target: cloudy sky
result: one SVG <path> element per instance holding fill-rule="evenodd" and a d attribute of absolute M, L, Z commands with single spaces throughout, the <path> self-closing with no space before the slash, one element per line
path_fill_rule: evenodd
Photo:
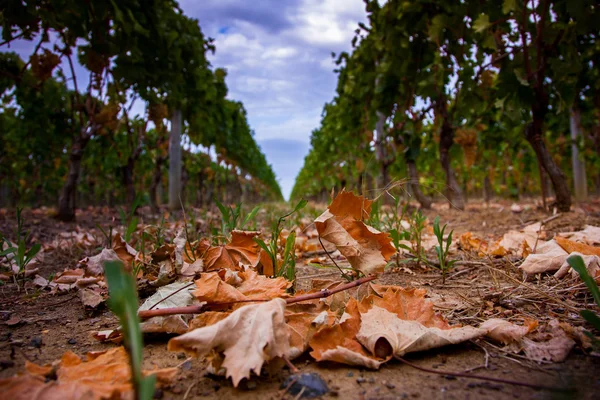
<path fill-rule="evenodd" d="M 324 104 L 333 98 L 337 81 L 331 52 L 350 51 L 350 44 L 359 21 L 366 21 L 363 0 L 178 0 L 186 15 L 198 19 L 204 34 L 215 39 L 216 53 L 209 57 L 213 66 L 228 69 L 227 83 L 230 98 L 244 102 L 248 115 L 249 121 L 256 134 L 256 139 L 276 173 L 285 197 L 290 194 L 296 176 L 309 149 L 311 131 L 319 126 L 321 112 Z M 32 52 L 36 42 L 17 40 L 9 46 L 3 46 L 0 51 L 15 51 L 26 59 Z M 77 78 L 80 89 L 87 87 L 86 74 L 76 64 Z M 135 106 L 133 112 L 144 112 L 142 103 Z M 67 70 L 67 60 L 62 65 Z"/>
<path fill-rule="evenodd" d="M 288 197 L 309 148 L 311 131 L 318 127 L 323 104 L 333 99 L 337 78 L 330 52 L 350 51 L 350 43 L 359 21 L 366 20 L 363 0 L 192 0 L 179 0 L 186 15 L 199 19 L 204 35 L 215 38 L 216 54 L 210 58 L 214 67 L 225 67 L 228 72 L 229 97 L 243 102 L 247 110 L 250 124 L 256 133 L 256 139 L 277 174 L 284 196 Z"/>

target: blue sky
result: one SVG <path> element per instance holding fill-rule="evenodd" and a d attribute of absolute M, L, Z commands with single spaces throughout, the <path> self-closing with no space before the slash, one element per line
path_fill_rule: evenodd
<path fill-rule="evenodd" d="M 213 66 L 226 68 L 228 72 L 227 82 L 230 98 L 242 101 L 247 109 L 249 121 L 256 134 L 256 139 L 276 173 L 284 194 L 287 199 L 310 146 L 310 135 L 312 130 L 318 127 L 323 105 L 334 97 L 337 80 L 330 52 L 350 51 L 350 43 L 359 22 L 367 20 L 363 0 L 261 0 L 257 1 L 239 0 L 180 0 L 180 4 L 186 15 L 199 19 L 202 30 L 206 35 L 215 38 L 216 52 L 210 59 Z"/>

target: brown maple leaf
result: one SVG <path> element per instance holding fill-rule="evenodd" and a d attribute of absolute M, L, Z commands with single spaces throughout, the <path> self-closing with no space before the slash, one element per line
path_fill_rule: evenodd
<path fill-rule="evenodd" d="M 205 271 L 212 271 L 222 269 L 243 270 L 244 265 L 255 268 L 259 261 L 260 246 L 252 239 L 258 236 L 261 232 L 247 231 L 241 231 L 235 230 L 231 232 L 231 240 L 229 244 L 220 246 L 209 246 L 203 254 L 204 266 Z"/>
<path fill-rule="evenodd" d="M 360 271 L 366 275 L 382 272 L 387 262 L 396 251 L 392 244 L 389 234 L 380 232 L 364 223 L 362 220 L 369 217 L 372 201 L 366 199 L 362 196 L 357 196 L 352 193 L 342 190 L 336 197 L 326 211 L 314 221 L 320 237 L 336 245 L 341 254 L 345 256 L 353 268 Z"/>

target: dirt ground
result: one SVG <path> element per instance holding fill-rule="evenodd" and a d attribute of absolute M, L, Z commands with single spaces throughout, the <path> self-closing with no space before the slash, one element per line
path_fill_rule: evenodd
<path fill-rule="evenodd" d="M 307 355 L 293 361 L 301 372 L 318 372 L 332 390 L 323 398 L 363 399 L 593 399 L 600 393 L 600 360 L 576 347 L 564 363 L 534 363 L 521 356 L 509 353 L 486 341 L 478 340 L 407 356 L 407 360 L 421 367 L 438 371 L 462 372 L 553 387 L 559 390 L 535 389 L 507 384 L 424 372 L 394 359 L 376 371 L 331 364 L 317 364 Z M 476 325 L 485 319 L 497 316 L 518 320 L 524 316 L 533 317 L 541 321 L 553 318 L 579 327 L 584 322 L 572 309 L 563 307 L 560 302 L 576 306 L 586 301 L 584 292 L 559 291 L 570 286 L 570 282 L 552 282 L 549 276 L 526 281 L 517 267 L 519 260 L 501 259 L 480 259 L 476 255 L 460 252 L 455 256 L 462 261 L 450 274 L 445 284 L 441 283 L 439 271 L 407 264 L 407 268 L 387 271 L 378 279 L 377 283 L 424 288 L 438 310 L 453 323 Z M 33 288 L 18 292 L 12 283 L 0 285 L 0 378 L 12 376 L 23 369 L 26 360 L 40 364 L 51 363 L 68 350 L 83 356 L 86 352 L 113 348 L 113 344 L 101 343 L 91 337 L 92 332 L 118 327 L 117 319 L 106 308 L 92 312 L 85 309 L 76 292 L 56 296 Z M 176 384 L 155 393 L 155 398 L 170 399 L 218 398 L 277 399 L 296 397 L 280 387 L 291 373 L 287 368 L 243 382 L 237 390 L 227 378 L 206 375 L 204 361 L 166 350 L 168 335 L 145 336 L 144 368 L 181 366 Z M 24 212 L 26 227 L 37 242 L 51 242 L 65 232 L 93 232 L 95 243 L 85 246 L 65 246 L 46 253 L 38 273 L 45 277 L 76 265 L 77 260 L 97 253 L 103 239 L 97 227 L 118 224 L 118 212 L 107 209 L 81 211 L 77 223 L 61 223 L 51 218 L 46 211 Z M 499 202 L 487 205 L 472 201 L 464 212 L 449 209 L 447 205 L 439 203 L 425 213 L 431 221 L 437 215 L 455 231 L 455 238 L 467 231 L 484 238 L 497 239 L 510 230 L 547 219 L 552 215 L 542 211 L 533 204 L 520 204 L 522 212 L 511 212 L 511 202 Z M 600 201 L 596 200 L 577 207 L 573 211 L 554 218 L 545 225 L 548 235 L 581 229 L 587 224 L 600 226 Z M 306 266 L 308 258 L 299 258 L 298 263 L 298 285 L 305 286 L 315 277 L 334 279 L 339 276 L 338 272 Z M 14 211 L 0 211 L 0 232 L 7 234 L 15 228 Z"/>

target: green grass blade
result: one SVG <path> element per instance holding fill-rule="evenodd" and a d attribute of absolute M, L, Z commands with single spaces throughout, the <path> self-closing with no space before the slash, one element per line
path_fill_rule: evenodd
<path fill-rule="evenodd" d="M 578 255 L 572 255 L 567 258 L 567 261 L 572 268 L 579 274 L 582 280 L 586 285 L 592 294 L 594 300 L 599 307 L 600 305 L 600 291 L 595 281 L 589 274 L 586 267 L 582 257 Z"/>

